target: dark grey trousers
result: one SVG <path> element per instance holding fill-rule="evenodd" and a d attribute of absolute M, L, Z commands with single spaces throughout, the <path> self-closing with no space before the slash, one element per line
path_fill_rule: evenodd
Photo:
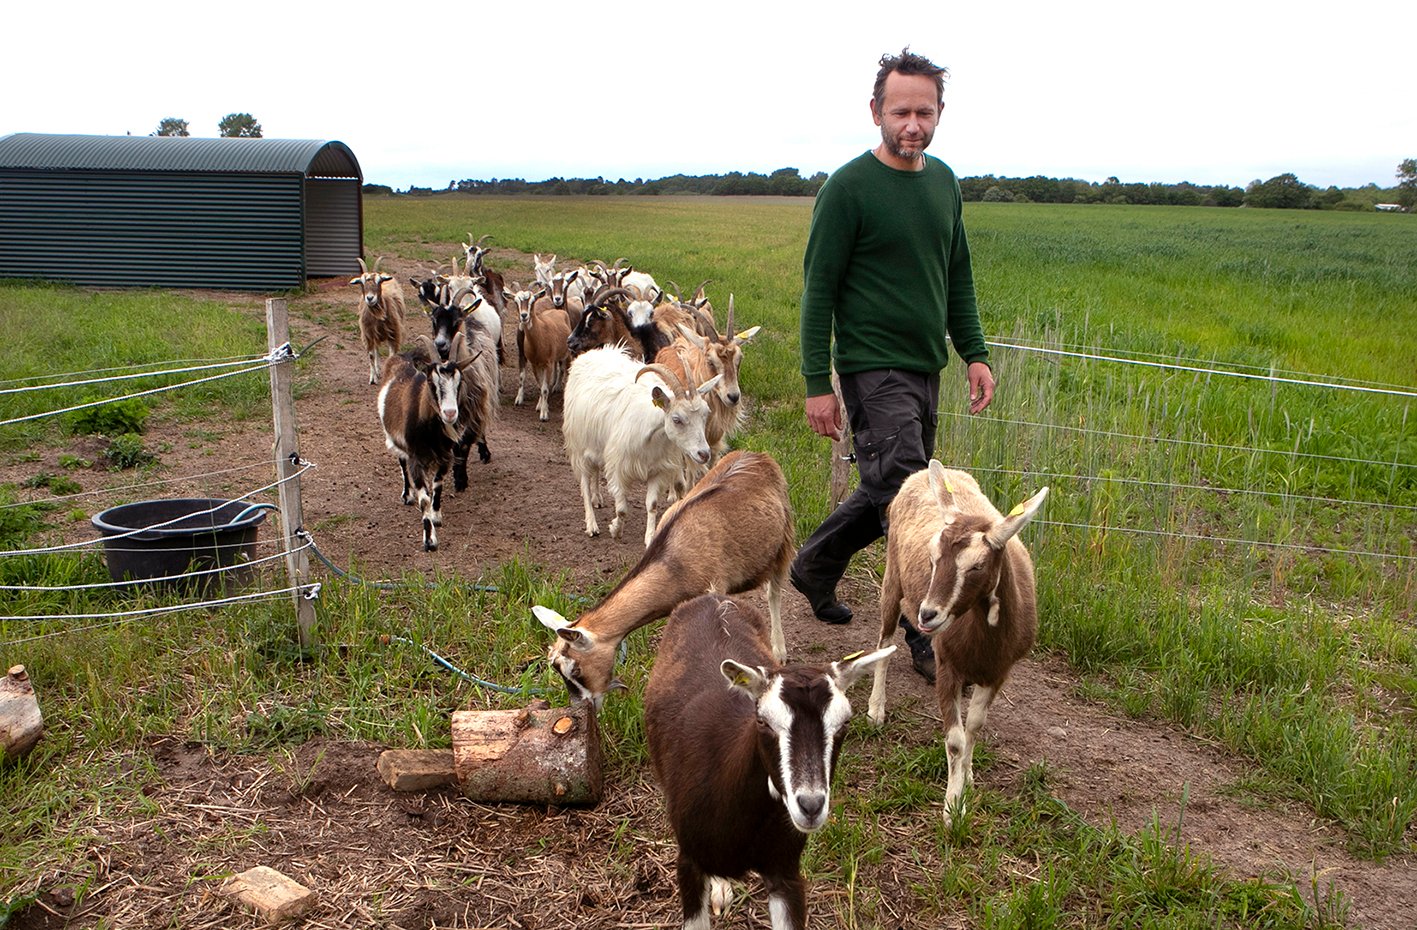
<path fill-rule="evenodd" d="M 860 481 L 857 489 L 831 513 L 799 549 L 793 568 L 798 577 L 816 591 L 833 591 L 854 554 L 885 534 L 887 527 L 887 507 L 908 475 L 927 467 L 934 450 L 938 416 L 939 372 L 929 375 L 891 369 L 840 375 L 841 392 L 848 416 Z"/>

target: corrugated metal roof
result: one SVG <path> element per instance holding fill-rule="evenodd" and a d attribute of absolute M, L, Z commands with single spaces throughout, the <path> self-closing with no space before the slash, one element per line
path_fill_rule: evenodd
<path fill-rule="evenodd" d="M 319 140 L 70 135 L 18 133 L 0 138 L 0 168 L 6 169 L 300 174 L 306 176 L 363 178 L 358 163 L 350 149 L 341 142 Z"/>

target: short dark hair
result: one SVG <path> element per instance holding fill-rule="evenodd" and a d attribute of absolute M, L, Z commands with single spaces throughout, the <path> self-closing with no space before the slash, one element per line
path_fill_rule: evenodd
<path fill-rule="evenodd" d="M 938 66 L 923 56 L 911 52 L 908 46 L 898 55 L 884 54 L 879 61 L 880 68 L 874 84 L 873 97 L 878 112 L 883 105 L 886 79 L 892 72 L 909 75 L 922 75 L 932 78 L 936 86 L 937 100 L 942 106 L 943 100 L 944 82 L 949 73 L 947 68 Z"/>

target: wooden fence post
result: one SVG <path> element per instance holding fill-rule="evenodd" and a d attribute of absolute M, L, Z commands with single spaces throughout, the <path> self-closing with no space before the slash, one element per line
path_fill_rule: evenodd
<path fill-rule="evenodd" d="M 303 511 L 299 478 L 292 477 L 303 467 L 298 452 L 297 429 L 293 396 L 294 355 L 288 350 L 286 357 L 269 367 L 275 436 L 274 457 L 277 476 L 280 481 L 278 491 L 286 565 L 291 586 L 296 588 L 292 595 L 297 617 L 299 641 L 303 650 L 315 646 L 316 636 L 314 602 L 304 596 L 303 588 L 309 581 L 309 559 L 295 534 L 303 528 Z M 289 327 L 286 299 L 275 298 L 266 300 L 268 346 L 272 352 L 289 344 Z"/>

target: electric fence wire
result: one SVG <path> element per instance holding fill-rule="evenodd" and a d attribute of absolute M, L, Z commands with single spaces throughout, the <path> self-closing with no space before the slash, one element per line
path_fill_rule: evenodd
<path fill-rule="evenodd" d="M 272 467 L 270 460 L 257 460 L 246 465 L 186 476 L 169 478 L 80 492 L 64 495 L 55 495 L 39 500 L 14 501 L 0 505 L 0 510 L 29 506 L 39 503 L 51 503 L 101 495 L 111 495 L 145 488 L 192 482 L 226 475 L 259 467 Z"/>
<path fill-rule="evenodd" d="M 433 659 L 435 663 L 474 685 L 507 694 L 536 696 L 546 694 L 546 689 L 537 687 L 514 688 L 494 683 L 473 675 L 459 668 L 447 659 L 428 647 L 405 637 L 391 635 L 387 637 L 389 642 L 410 646 L 421 650 Z"/>
<path fill-rule="evenodd" d="M 257 356 L 247 359 L 218 362 L 201 365 L 134 373 L 75 381 L 38 384 L 12 388 L 0 388 L 0 395 L 15 394 L 45 390 L 60 389 L 124 381 L 136 379 L 188 373 L 236 366 L 246 364 L 256 360 L 268 360 L 270 356 Z"/>
<path fill-rule="evenodd" d="M 4 380 L 0 380 L 0 386 L 28 383 L 47 378 L 70 378 L 119 372 L 131 372 L 150 367 L 171 364 L 185 365 L 192 363 L 249 362 L 267 358 L 262 354 L 216 358 L 166 359 L 154 362 L 87 370 L 58 373 L 51 373 Z M 145 374 L 163 374 L 162 370 Z M 40 387 L 52 387 L 57 385 L 47 384 Z"/>
<path fill-rule="evenodd" d="M 385 581 L 370 581 L 340 568 L 319 549 L 309 531 L 301 527 L 295 533 L 295 537 L 306 543 L 317 559 L 342 580 L 356 584 L 386 591 L 397 590 L 408 586 L 404 583 Z M 476 582 L 462 585 L 476 591 L 495 593 L 499 590 L 497 586 Z M 425 582 L 427 587 L 436 587 L 435 582 Z"/>
<path fill-rule="evenodd" d="M 1153 530 L 1134 527 L 1077 523 L 1035 518 L 1032 523 L 1067 528 L 1152 536 L 1265 548 L 1294 550 L 1303 552 L 1370 557 L 1405 562 L 1417 562 L 1417 556 L 1401 554 L 1318 546 L 1309 544 L 1254 540 L 1161 530 Z"/>
<path fill-rule="evenodd" d="M 139 579 L 89 583 L 76 585 L 55 585 L 51 586 L 29 585 L 12 585 L 0 584 L 0 591 L 51 592 L 72 591 L 132 586 L 139 583 L 146 585 L 249 569 L 255 566 L 284 558 L 288 555 L 304 551 L 309 548 L 310 543 L 293 549 L 288 553 L 283 551 L 272 555 L 208 569 L 197 570 L 171 575 Z"/>
<path fill-rule="evenodd" d="M 103 537 L 65 544 L 21 550 L 0 551 L 0 557 L 39 555 L 98 546 L 109 540 L 119 540 L 162 528 L 190 518 L 210 515 L 232 503 L 239 502 L 277 487 L 289 481 L 297 479 L 315 465 L 301 460 L 299 471 L 235 498 L 220 502 L 214 507 L 197 510 L 154 524 Z M 254 505 L 267 508 L 274 506 L 269 504 Z M 209 526 L 208 531 L 220 528 Z"/>
<path fill-rule="evenodd" d="M 1211 442 L 1134 434 L 995 416 L 986 417 L 953 411 L 939 410 L 939 416 L 986 423 L 995 423 L 1077 433 L 1129 440 L 1140 443 L 1161 443 L 1251 454 L 1274 455 L 1298 459 L 1309 459 L 1388 468 L 1417 468 L 1417 462 L 1374 460 L 1324 454 L 1270 449 Z"/>
<path fill-rule="evenodd" d="M 245 374 L 265 369 L 277 364 L 298 359 L 316 343 L 309 344 L 298 354 L 294 353 L 288 341 L 262 357 L 262 364 L 220 374 L 150 389 L 130 394 L 112 397 L 59 409 L 17 417 L 0 421 L 0 427 L 59 415 L 93 407 L 101 406 L 125 400 L 142 397 Z"/>
<path fill-rule="evenodd" d="M 41 615 L 0 616 L 0 621 L 41 621 L 91 619 L 107 619 L 112 622 L 81 627 L 71 627 L 2 642 L 0 644 L 6 646 L 115 626 L 138 618 L 162 615 L 269 599 L 298 593 L 309 601 L 319 597 L 321 583 L 315 582 L 271 591 L 255 592 L 204 601 L 133 610 L 102 613 Z"/>
<path fill-rule="evenodd" d="M 1388 395 L 1409 398 L 1417 398 L 1417 391 L 1394 387 L 1379 387 L 1356 383 L 1345 383 L 1304 378 L 1281 377 L 1274 374 L 1260 374 L 1193 365 L 1125 358 L 1093 352 L 1079 352 L 1053 348 L 1043 348 L 1016 343 L 985 340 L 988 346 L 1042 354 L 1056 355 L 1112 363 L 1261 381 L 1271 383 L 1325 388 L 1329 389 Z"/>
<path fill-rule="evenodd" d="M 1398 504 L 1380 501 L 1364 501 L 1254 489 L 1232 488 L 1220 486 L 1157 481 L 1104 475 L 1083 475 L 1039 470 L 998 468 L 964 465 L 958 467 L 977 472 L 1055 479 L 1074 480 L 1087 483 L 1094 482 L 1104 482 L 1163 489 L 1212 493 L 1222 495 L 1246 495 L 1266 497 L 1286 501 L 1300 501 L 1336 505 L 1407 511 L 1417 511 L 1417 505 Z"/>

